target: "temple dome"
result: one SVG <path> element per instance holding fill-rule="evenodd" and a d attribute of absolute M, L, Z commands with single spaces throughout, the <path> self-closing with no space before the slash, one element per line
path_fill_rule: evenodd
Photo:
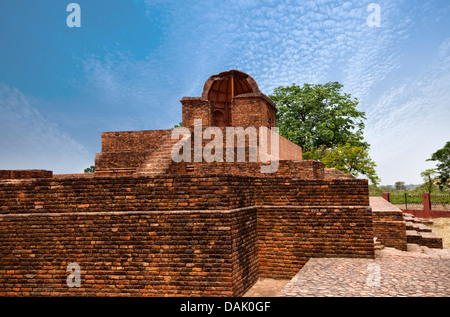
<path fill-rule="evenodd" d="M 213 126 L 227 126 L 232 122 L 230 106 L 236 96 L 245 94 L 260 93 L 259 87 L 253 78 L 247 74 L 238 70 L 230 70 L 210 77 L 205 83 L 202 97 L 212 103 L 212 107 Z"/>
<path fill-rule="evenodd" d="M 255 93 L 260 93 L 259 87 L 253 78 L 244 72 L 237 70 L 232 70 L 211 76 L 205 83 L 202 97 L 212 102 L 228 103 L 232 101 L 234 97 L 242 94 Z"/>

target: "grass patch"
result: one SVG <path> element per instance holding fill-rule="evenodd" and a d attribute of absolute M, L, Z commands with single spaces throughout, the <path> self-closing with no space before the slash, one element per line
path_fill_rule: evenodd
<path fill-rule="evenodd" d="M 443 238 L 443 244 L 444 244 L 449 247 L 450 247 L 450 218 L 434 218 L 436 219 L 432 219 L 432 220 L 434 224 L 429 226 L 432 230 L 434 232 L 438 235 Z"/>

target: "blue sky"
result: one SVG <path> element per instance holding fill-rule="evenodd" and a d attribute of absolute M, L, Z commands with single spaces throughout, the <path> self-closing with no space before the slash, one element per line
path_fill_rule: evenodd
<path fill-rule="evenodd" d="M 377 171 L 384 185 L 399 181 L 421 183 L 420 172 L 435 165 L 424 160 L 450 140 L 450 6 L 449 0 L 361 1 L 322 0 L 308 1 L 282 1 L 232 0 L 222 1 L 78 0 L 81 10 L 81 28 L 69 28 L 66 24 L 68 0 L 2 0 L 0 7 L 0 169 L 48 169 L 60 173 L 80 172 L 94 163 L 95 153 L 100 152 L 100 132 L 109 131 L 166 129 L 181 121 L 181 98 L 185 96 L 200 96 L 204 83 L 210 75 L 231 69 L 239 69 L 251 75 L 268 96 L 275 87 L 282 85 L 339 81 L 344 85 L 344 90 L 360 100 L 359 108 L 367 114 L 365 138 L 371 145 L 370 155 L 378 165 Z M 370 3 L 378 3 L 381 9 L 381 27 L 369 27 L 367 7 Z"/>

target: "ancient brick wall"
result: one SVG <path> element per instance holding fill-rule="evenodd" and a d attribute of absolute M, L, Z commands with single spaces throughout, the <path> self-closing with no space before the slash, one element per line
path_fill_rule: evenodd
<path fill-rule="evenodd" d="M 266 101 L 260 97 L 255 97 L 253 93 L 245 95 L 236 96 L 232 104 L 231 108 L 232 114 L 232 126 L 241 127 L 255 127 L 257 128 L 263 125 L 262 119 L 263 109 L 265 109 L 265 105 Z"/>
<path fill-rule="evenodd" d="M 0 213 L 48 213 L 121 211 L 178 210 L 226 210 L 257 205 L 327 206 L 369 206 L 367 180 L 308 180 L 277 177 L 257 178 L 248 176 L 226 175 L 210 175 L 204 176 L 190 175 L 168 176 L 119 177 L 113 179 L 106 177 L 69 178 L 28 180 L 21 182 L 0 182 Z"/>
<path fill-rule="evenodd" d="M 164 140 L 170 137 L 171 130 L 151 130 L 147 131 L 108 132 L 102 133 L 102 153 L 96 154 L 95 163 L 97 175 L 108 171 L 116 169 L 130 169 L 134 170 L 149 158 Z M 124 171 L 131 175 L 133 171 L 132 172 Z"/>
<path fill-rule="evenodd" d="M 264 178 L 230 175 L 188 176 L 157 176 L 157 177 L 81 178 L 27 180 L 20 182 L 0 182 L 0 296 L 35 295 L 158 296 L 169 295 L 240 296 L 261 276 L 272 277 L 293 277 L 309 257 L 318 256 L 370 257 L 373 253 L 372 213 L 367 212 L 368 190 L 366 180 L 294 180 L 280 177 Z M 81 268 L 81 288 L 68 288 L 65 282 L 69 273 L 66 269 L 69 263 L 78 263 Z"/>
<path fill-rule="evenodd" d="M 73 212 L 138 211 L 161 210 L 223 210 L 251 206 L 253 201 L 251 178 L 240 178 L 236 176 L 226 176 L 213 175 L 209 177 L 200 177 L 190 176 L 120 177 L 112 179 L 107 177 L 30 180 L 26 182 L 0 184 L 0 213 L 60 213 Z"/>
<path fill-rule="evenodd" d="M 233 265 L 230 214 L 215 212 L 162 212 L 108 213 L 90 213 L 11 215 L 1 215 L 0 246 L 0 296 L 164 296 L 226 296 L 241 295 L 242 292 L 234 295 L 232 285 Z M 69 263 L 77 263 L 81 269 L 81 288 L 69 288 L 66 283 L 66 279 L 69 274 L 66 270 Z"/>
<path fill-rule="evenodd" d="M 349 174 L 345 174 L 341 171 L 335 168 L 324 168 L 324 175 L 325 179 L 354 179 L 354 177 L 353 176 Z"/>
<path fill-rule="evenodd" d="M 309 206 L 369 206 L 368 185 L 368 181 L 363 179 L 343 180 L 308 180 L 272 177 L 274 178 L 258 178 L 253 182 L 254 186 L 255 205 L 276 205 Z"/>
<path fill-rule="evenodd" d="M 302 159 L 302 148 L 285 138 L 280 135 L 279 138 L 279 158 L 282 160 L 289 160 L 298 161 Z"/>
<path fill-rule="evenodd" d="M 233 294 L 243 294 L 259 279 L 259 258 L 258 235 L 257 230 L 258 216 L 256 207 L 248 207 L 235 210 L 230 214 L 231 219 L 232 257 L 233 273 L 232 277 L 233 285 Z"/>
<path fill-rule="evenodd" d="M 47 178 L 51 178 L 53 177 L 53 173 L 52 171 L 42 170 L 0 170 L 0 180 L 5 179 L 26 179 Z"/>
<path fill-rule="evenodd" d="M 401 211 L 390 210 L 373 210 L 373 221 L 374 235 L 380 243 L 387 247 L 392 247 L 403 251 L 407 251 L 406 225 Z"/>
<path fill-rule="evenodd" d="M 97 153 L 95 161 L 96 171 L 96 175 L 103 176 L 119 176 L 132 175 L 156 155 L 170 158 L 172 147 L 167 148 L 163 146 L 166 142 L 171 142 L 171 136 L 172 130 L 156 130 L 152 131 L 118 132 L 102 133 L 102 153 Z M 280 136 L 279 137 L 279 152 L 278 157 L 283 160 L 291 160 L 300 161 L 302 158 L 302 148 Z M 244 160 L 247 162 L 256 160 L 260 161 L 259 148 L 259 130 L 255 129 L 255 133 L 254 143 L 250 142 L 249 137 L 245 137 L 244 149 L 243 150 L 245 154 Z M 227 134 L 225 128 L 219 128 L 223 135 L 219 146 L 222 150 L 223 154 L 221 157 L 224 161 L 228 159 L 226 155 L 227 151 Z M 238 143 L 238 137 L 234 137 L 234 155 L 231 159 L 235 162 L 239 161 L 237 154 L 242 145 Z M 194 162 L 194 135 L 192 130 L 191 144 L 191 162 Z M 201 145 L 203 150 L 213 140 L 202 138 Z M 271 154 L 270 136 L 269 135 L 267 149 L 269 154 Z M 251 153 L 255 153 L 255 159 L 250 158 Z M 221 138 L 216 135 L 212 138 Z"/>
<path fill-rule="evenodd" d="M 97 173 L 103 170 L 111 169 L 128 168 L 134 168 L 136 169 L 141 166 L 141 164 L 151 157 L 154 151 L 150 150 L 151 151 L 132 151 L 113 153 L 100 153 L 96 155 L 96 169 Z"/>
<path fill-rule="evenodd" d="M 205 146 L 209 145 L 212 146 L 213 141 L 217 141 L 217 146 L 214 142 L 214 146 L 222 148 L 223 153 L 222 157 L 224 162 L 228 159 L 226 155 L 227 148 L 227 144 L 230 143 L 234 154 L 230 159 L 234 162 L 240 162 L 237 156 L 238 150 L 242 150 L 245 155 L 245 161 L 247 162 L 255 160 L 250 154 L 254 151 L 256 152 L 256 161 L 262 161 L 258 151 L 262 151 L 259 128 L 246 128 L 241 131 L 236 130 L 236 135 L 231 132 L 227 133 L 227 129 L 223 128 L 215 127 L 215 129 L 220 129 L 220 133 L 217 135 L 213 135 L 210 140 L 205 136 L 201 139 L 202 153 L 205 152 Z M 281 160 L 302 161 L 302 148 L 279 135 L 278 136 L 279 147 L 278 150 L 278 154 L 272 153 L 271 146 L 271 137 L 269 131 L 267 139 L 267 143 L 266 154 L 270 156 L 277 157 Z M 196 144 L 194 141 L 194 130 L 191 130 L 191 162 L 194 162 L 194 149 Z M 251 138 L 248 136 L 255 132 L 255 137 Z M 232 141 L 227 139 L 231 137 L 235 138 Z M 167 151 L 167 156 L 171 156 L 171 153 Z M 206 129 L 203 125 L 202 134 Z"/>
<path fill-rule="evenodd" d="M 279 278 L 292 278 L 311 257 L 340 257 L 373 258 L 374 254 L 372 220 L 370 207 L 288 207 L 284 206 L 276 207 L 258 207 L 259 270 L 260 277 Z"/>
<path fill-rule="evenodd" d="M 251 176 L 264 177 L 282 176 L 287 177 L 297 177 L 303 179 L 323 179 L 323 163 L 314 161 L 278 161 L 278 167 L 275 173 L 262 173 L 261 166 L 269 166 L 269 163 L 247 162 L 224 162 L 220 163 L 216 162 L 208 163 L 187 163 L 183 162 L 179 163 L 172 163 L 168 173 L 182 175 L 196 175 L 219 174 L 230 174 Z"/>
<path fill-rule="evenodd" d="M 373 221 L 374 235 L 381 244 L 387 247 L 392 247 L 400 250 L 407 251 L 407 246 L 406 225 L 402 211 L 382 198 L 380 197 L 370 197 L 370 206 L 372 207 L 373 215 Z"/>
<path fill-rule="evenodd" d="M 211 105 L 209 101 L 205 99 L 201 98 L 184 97 L 181 101 L 182 105 L 182 122 L 184 127 L 192 129 L 194 128 L 194 119 L 201 119 L 204 126 L 212 126 L 212 120 Z"/>
<path fill-rule="evenodd" d="M 113 132 L 103 132 L 101 135 L 101 140 L 102 152 L 111 152 L 134 151 L 147 151 L 156 148 L 161 139 L 170 135 L 171 130 L 148 130 L 144 131 L 135 131 Z"/>

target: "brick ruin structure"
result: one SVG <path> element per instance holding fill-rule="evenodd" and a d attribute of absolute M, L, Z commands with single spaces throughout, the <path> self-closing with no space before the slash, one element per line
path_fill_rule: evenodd
<path fill-rule="evenodd" d="M 0 171 L 0 296 L 241 296 L 260 278 L 292 278 L 311 257 L 329 257 L 375 258 L 374 237 L 379 236 L 385 245 L 406 249 L 405 223 L 398 211 L 382 210 L 375 214 L 369 204 L 368 180 L 352 178 L 334 169 L 327 169 L 318 161 L 303 161 L 301 148 L 280 136 L 278 156 L 270 158 L 280 163 L 275 173 L 261 173 L 261 167 L 269 163 L 262 160 L 238 162 L 173 162 L 170 151 L 179 139 L 171 139 L 172 130 L 102 132 L 102 152 L 95 156 L 96 173 L 54 175 L 49 171 Z M 194 119 L 202 119 L 204 128 L 211 126 L 224 130 L 228 127 L 276 127 L 276 109 L 274 103 L 260 91 L 254 79 L 236 69 L 209 77 L 201 97 L 182 99 L 183 127 L 194 133 Z M 81 287 L 68 287 L 66 280 L 69 274 L 67 268 L 70 263 L 77 263 L 81 270 Z"/>

